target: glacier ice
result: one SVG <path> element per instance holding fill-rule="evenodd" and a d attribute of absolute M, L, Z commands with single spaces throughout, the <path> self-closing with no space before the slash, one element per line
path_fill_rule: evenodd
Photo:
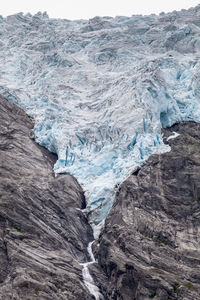
<path fill-rule="evenodd" d="M 48 18 L 47 14 L 25 15 L 21 13 L 0 19 L 0 93 L 8 99 L 21 107 L 33 118 L 35 123 L 34 132 L 37 142 L 59 156 L 54 168 L 55 173 L 69 172 L 77 178 L 84 188 L 88 204 L 86 210 L 94 227 L 102 223 L 113 204 L 114 193 L 120 183 L 138 166 L 142 164 L 153 153 L 169 151 L 169 147 L 163 143 L 161 129 L 183 120 L 200 120 L 200 6 L 191 9 L 165 14 L 144 16 L 136 15 L 129 17 L 98 17 L 88 20 L 79 20 L 73 21 Z"/>

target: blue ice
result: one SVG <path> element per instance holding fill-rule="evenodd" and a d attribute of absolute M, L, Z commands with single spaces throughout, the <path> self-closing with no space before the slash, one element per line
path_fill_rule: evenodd
<path fill-rule="evenodd" d="M 0 47 L 0 66 L 2 70 L 0 80 L 0 92 L 10 101 L 20 106 L 34 119 L 35 125 L 34 129 L 37 142 L 59 156 L 54 168 L 55 173 L 69 172 L 75 176 L 83 187 L 87 201 L 86 210 L 89 214 L 91 223 L 95 226 L 104 221 L 113 203 L 116 187 L 122 183 L 133 170 L 144 163 L 152 153 L 163 153 L 171 149 L 162 142 L 161 128 L 170 126 L 178 121 L 189 120 L 200 121 L 200 68 L 199 55 L 200 45 L 199 41 L 200 28 L 194 24 L 198 22 L 199 6 L 196 10 L 174 13 L 162 15 L 139 16 L 110 18 L 106 17 L 75 21 L 54 19 L 49 19 L 46 14 L 28 15 L 19 14 L 0 19 L 1 24 Z M 171 26 L 170 17 L 179 18 L 175 26 Z M 191 23 L 191 19 L 195 21 L 193 25 L 185 26 L 185 22 Z"/>

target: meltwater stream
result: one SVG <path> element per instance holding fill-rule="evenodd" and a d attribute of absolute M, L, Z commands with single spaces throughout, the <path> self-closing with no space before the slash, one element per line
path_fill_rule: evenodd
<path fill-rule="evenodd" d="M 95 259 L 92 250 L 92 244 L 95 242 L 93 241 L 88 244 L 87 250 L 91 259 L 91 261 L 84 263 L 81 264 L 83 267 L 82 273 L 84 281 L 85 286 L 86 286 L 91 294 L 92 295 L 94 296 L 96 300 L 103 300 L 104 298 L 102 294 L 99 291 L 98 287 L 96 286 L 92 277 L 90 274 L 88 267 L 88 265 L 95 263 Z"/>
<path fill-rule="evenodd" d="M 134 15 L 130 17 L 118 16 L 114 18 L 108 17 L 98 17 L 88 20 L 71 20 L 50 19 L 46 13 L 33 15 L 20 13 L 6 18 L 0 17 L 0 93 L 10 101 L 23 108 L 34 121 L 34 133 L 36 141 L 59 156 L 54 168 L 55 173 L 68 172 L 75 176 L 84 189 L 87 202 L 87 212 L 94 231 L 94 235 L 98 235 L 96 228 L 103 223 L 114 202 L 114 189 L 132 172 L 134 168 L 143 164 L 151 154 L 170 151 L 170 147 L 163 143 L 161 129 L 180 121 L 200 121 L 200 24 L 199 20 L 200 6 L 186 10 L 165 14 L 144 16 Z M 97 290 L 90 277 L 87 266 L 95 261 L 91 255 L 91 261 L 83 266 L 85 282 L 96 297 L 100 297 Z"/>

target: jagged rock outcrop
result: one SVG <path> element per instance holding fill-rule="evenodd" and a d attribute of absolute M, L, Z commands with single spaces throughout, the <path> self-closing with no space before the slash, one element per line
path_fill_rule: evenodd
<path fill-rule="evenodd" d="M 145 300 L 149 299 L 160 300 L 170 300 L 174 299 L 185 300 L 200 300 L 200 294 L 200 177 L 200 124 L 192 122 L 175 124 L 172 128 L 164 130 L 166 136 L 173 135 L 172 130 L 181 134 L 177 138 L 168 140 L 172 151 L 159 155 L 152 155 L 143 167 L 134 172 L 120 187 L 117 193 L 115 203 L 106 220 L 104 229 L 99 239 L 99 246 L 96 250 L 99 264 L 110 282 L 106 294 L 106 299 L 127 300 Z M 93 268 L 94 277 L 97 271 Z"/>
<path fill-rule="evenodd" d="M 83 192 L 76 179 L 67 174 L 54 177 L 53 166 L 57 157 L 36 144 L 31 138 L 33 125 L 31 121 L 23 111 L 1 97 L 0 102 L 0 270 L 0 300 L 14 299 L 18 300 L 47 299 L 51 300 L 70 299 L 93 299 L 83 284 L 82 273 L 82 268 L 78 263 L 88 260 L 86 248 L 88 243 L 92 238 L 92 231 L 81 210 L 85 205 L 85 200 Z"/>

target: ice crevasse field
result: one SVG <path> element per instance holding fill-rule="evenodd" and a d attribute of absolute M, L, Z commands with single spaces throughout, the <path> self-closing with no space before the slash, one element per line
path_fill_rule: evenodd
<path fill-rule="evenodd" d="M 58 159 L 54 167 L 55 173 L 69 172 L 75 176 L 84 189 L 87 201 L 87 207 L 93 227 L 97 233 L 98 224 L 102 224 L 113 203 L 115 189 L 136 167 L 142 165 L 151 154 L 170 151 L 170 147 L 163 143 L 161 129 L 183 120 L 200 122 L 200 6 L 186 10 L 158 15 L 123 17 L 98 17 L 88 20 L 72 20 L 50 19 L 46 13 L 33 15 L 20 13 L 6 18 L 0 17 L 0 93 L 10 101 L 23 108 L 34 121 L 34 133 L 36 141 L 58 155 Z"/>

